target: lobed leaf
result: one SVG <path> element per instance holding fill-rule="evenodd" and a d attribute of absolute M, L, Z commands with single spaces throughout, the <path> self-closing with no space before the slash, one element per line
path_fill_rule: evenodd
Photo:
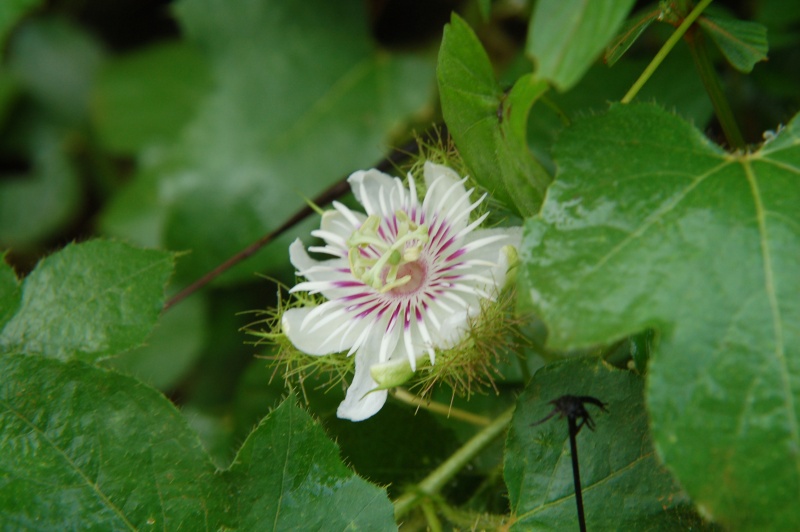
<path fill-rule="evenodd" d="M 563 132 L 554 151 L 560 170 L 539 216 L 528 221 L 521 253 L 530 298 L 549 328 L 549 342 L 553 347 L 568 348 L 608 343 L 649 327 L 660 331 L 660 340 L 650 362 L 647 399 L 657 451 L 705 515 L 733 528 L 790 528 L 800 517 L 795 501 L 800 494 L 800 459 L 795 451 L 800 445 L 798 404 L 800 393 L 800 276 L 800 216 L 795 206 L 800 204 L 800 137 L 797 117 L 760 150 L 730 155 L 715 147 L 688 123 L 652 105 L 614 106 L 608 113 L 584 119 Z"/>
<path fill-rule="evenodd" d="M 165 285 L 172 272 L 174 255 L 169 252 L 139 249 L 114 241 L 95 240 L 79 244 L 72 244 L 42 260 L 23 283 L 21 303 L 18 310 L 0 333 L 0 346 L 6 349 L 62 359 L 78 358 L 88 361 L 115 355 L 142 344 L 158 319 L 163 305 Z"/>
<path fill-rule="evenodd" d="M 65 362 L 23 355 L 1 355 L 0 360 L 0 439 L 3 449 L 0 458 L 3 481 L 0 485 L 0 527 L 7 529 L 137 530 L 142 528 L 208 530 L 218 530 L 224 519 L 226 507 L 230 505 L 228 487 L 217 477 L 195 434 L 188 427 L 183 417 L 167 399 L 152 389 L 130 378 L 95 368 L 78 361 Z"/>
<path fill-rule="evenodd" d="M 454 14 L 451 23 L 446 27 L 439 55 L 438 76 L 443 115 L 449 130 L 475 180 L 492 193 L 494 198 L 522 215 L 529 216 L 538 211 L 550 176 L 531 154 L 527 146 L 526 126 L 529 109 L 547 89 L 546 83 L 529 75 L 521 77 L 506 96 L 498 87 L 487 55 L 474 33 L 462 19 Z"/>
<path fill-rule="evenodd" d="M 396 529 L 393 507 L 384 490 L 363 480 L 342 464 L 336 444 L 329 440 L 322 429 L 305 411 L 294 404 L 294 398 L 289 398 L 264 419 L 244 443 L 226 477 L 234 488 L 237 500 L 238 528 L 245 530 L 265 529 L 276 530 L 342 530 L 349 529 L 382 530 Z"/>
<path fill-rule="evenodd" d="M 756 63 L 767 60 L 768 45 L 767 38 L 767 29 L 759 23 L 706 15 L 698 19 L 698 23 L 712 39 L 732 66 L 741 72 L 750 73 Z"/>
<path fill-rule="evenodd" d="M 526 50 L 536 63 L 536 75 L 549 81 L 562 91 L 566 90 L 576 84 L 604 49 L 615 34 L 634 4 L 634 0 L 541 0 L 536 3 L 529 28 Z"/>

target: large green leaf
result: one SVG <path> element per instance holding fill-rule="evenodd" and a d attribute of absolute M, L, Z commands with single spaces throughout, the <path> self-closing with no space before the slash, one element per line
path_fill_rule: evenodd
<path fill-rule="evenodd" d="M 158 319 L 164 301 L 164 288 L 173 268 L 173 254 L 161 251 L 138 249 L 119 242 L 96 240 L 78 244 L 73 244 L 42 260 L 23 283 L 21 304 L 17 312 L 0 333 L 0 345 L 6 349 L 65 359 L 74 357 L 89 360 L 115 355 L 142 344 Z"/>
<path fill-rule="evenodd" d="M 648 399 L 656 448 L 706 516 L 738 528 L 791 528 L 800 518 L 796 501 L 800 493 L 800 422 L 797 405 L 800 400 L 800 276 L 796 275 L 800 258 L 800 189 L 797 178 L 800 168 L 800 119 L 796 118 L 759 151 L 733 155 L 721 151 L 685 121 L 651 105 L 615 106 L 606 114 L 587 118 L 564 131 L 554 151 L 560 169 L 539 217 L 528 221 L 521 254 L 530 298 L 549 328 L 549 342 L 553 347 L 568 348 L 607 343 L 651 326 L 661 332 L 649 371 Z"/>
<path fill-rule="evenodd" d="M 0 528 L 97 530 L 158 528 L 163 529 L 213 530 L 236 528 L 243 530 L 344 529 L 386 530 L 395 528 L 393 508 L 384 490 L 359 478 L 340 461 L 337 447 L 311 418 L 290 399 L 273 411 L 247 439 L 231 469 L 219 475 L 184 418 L 165 397 L 134 379 L 73 361 L 68 362 L 16 354 L 0 355 L 0 470 L 4 471 L 0 491 Z"/>
<path fill-rule="evenodd" d="M 648 423 L 643 396 L 644 380 L 633 373 L 612 368 L 594 357 L 554 363 L 540 370 L 519 398 L 506 445 L 504 471 L 516 530 L 556 530 L 578 528 L 567 421 L 557 416 L 543 424 L 534 425 L 554 409 L 548 402 L 564 395 L 593 396 L 607 403 L 608 413 L 604 413 L 591 404 L 585 405 L 597 425 L 595 433 L 585 427 L 578 435 L 577 441 L 587 528 L 601 530 L 620 529 L 641 530 L 643 524 L 668 511 L 668 515 L 687 502 L 687 498 L 656 458 L 648 432 Z"/>
<path fill-rule="evenodd" d="M 343 530 L 348 529 L 381 530 L 395 529 L 394 510 L 384 490 L 363 480 L 342 464 L 338 454 L 338 447 L 326 437 L 324 432 L 305 411 L 295 405 L 293 398 L 289 398 L 273 411 L 254 431 L 244 443 L 227 475 L 236 493 L 237 501 L 238 527 L 243 530 Z"/>
<path fill-rule="evenodd" d="M 92 99 L 92 113 L 100 138 L 105 146 L 113 151 L 134 153 L 150 144 L 176 140 L 181 130 L 193 117 L 198 106 L 210 89 L 209 68 L 206 59 L 197 48 L 184 41 L 177 41 L 153 46 L 109 62 L 102 68 Z"/>
<path fill-rule="evenodd" d="M 613 38 L 634 4 L 634 0 L 539 0 L 534 9 L 528 35 L 527 51 L 534 59 L 537 66 L 536 74 L 548 80 L 561 90 L 568 89 L 580 80 L 582 76 Z"/>
<path fill-rule="evenodd" d="M 537 212 L 551 177 L 527 149 L 526 130 L 528 113 L 532 105 L 547 89 L 546 83 L 529 75 L 521 77 L 507 96 L 500 90 L 495 80 L 490 61 L 475 34 L 461 18 L 454 14 L 451 23 L 446 27 L 439 55 L 438 74 L 443 116 L 463 158 L 477 182 L 492 193 L 494 198 L 523 215 L 529 216 Z"/>
<path fill-rule="evenodd" d="M 0 529 L 51 530 L 134 530 L 152 528 L 163 530 L 218 530 L 230 502 L 228 488 L 218 476 L 198 440 L 176 408 L 159 393 L 133 379 L 94 368 L 77 361 L 65 363 L 56 360 L 20 355 L 2 355 L 0 359 L 0 469 L 3 473 L 0 485 Z"/>
<path fill-rule="evenodd" d="M 342 2 L 279 0 L 243 0 L 233 9 L 227 0 L 185 0 L 177 5 L 177 16 L 190 40 L 206 52 L 211 66 L 214 88 L 199 106 L 199 111 L 158 168 L 147 170 L 157 174 L 157 209 L 150 213 L 163 225 L 159 232 L 168 248 L 193 251 L 179 263 L 179 274 L 189 278 L 197 278 L 277 226 L 327 186 L 356 169 L 372 166 L 384 154 L 390 133 L 429 101 L 434 75 L 431 59 L 377 50 L 369 34 L 363 2 L 352 0 Z M 285 255 L 264 252 L 226 277 L 251 279 L 254 271 L 282 262 Z M 116 215 L 116 227 L 126 225 Z"/>

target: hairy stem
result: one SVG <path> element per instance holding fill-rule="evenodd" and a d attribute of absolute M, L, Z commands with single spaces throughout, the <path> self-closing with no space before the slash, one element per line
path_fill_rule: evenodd
<path fill-rule="evenodd" d="M 481 451 L 507 428 L 512 418 L 514 407 L 510 407 L 487 426 L 465 443 L 462 447 L 418 484 L 409 492 L 398 498 L 394 503 L 395 513 L 395 518 L 399 520 L 418 504 L 424 498 L 434 495 Z"/>
<path fill-rule="evenodd" d="M 488 426 L 492 421 L 490 418 L 474 414 L 470 412 L 456 408 L 437 402 L 424 400 L 402 388 L 395 388 L 391 393 L 393 397 L 407 404 L 449 417 L 471 423 L 480 426 Z"/>
<path fill-rule="evenodd" d="M 707 48 L 700 32 L 696 31 L 687 32 L 686 40 L 688 44 L 697 70 L 709 96 L 722 129 L 731 148 L 736 149 L 742 149 L 746 146 L 744 139 L 735 119 L 728 100 L 725 95 L 717 73 L 709 56 Z"/>
<path fill-rule="evenodd" d="M 629 103 L 634 98 L 660 65 L 677 43 L 686 33 L 690 27 L 712 0 L 702 0 L 689 14 L 665 43 L 650 63 L 622 99 L 620 103 Z"/>

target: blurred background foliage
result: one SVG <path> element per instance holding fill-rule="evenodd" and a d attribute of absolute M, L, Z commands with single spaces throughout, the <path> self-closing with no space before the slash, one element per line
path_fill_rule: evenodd
<path fill-rule="evenodd" d="M 259 0 L 3 0 L 0 6 L 0 247 L 20 276 L 28 273 L 40 258 L 70 242 L 99 235 L 182 252 L 172 287 L 174 293 L 279 225 L 312 198 L 353 171 L 374 166 L 388 153 L 440 121 L 435 68 L 442 28 L 456 10 L 477 30 L 500 80 L 512 81 L 533 67 L 523 54 L 531 6 L 526 0 L 375 0 L 267 2 Z M 105 363 L 155 385 L 181 406 L 221 466 L 253 426 L 286 392 L 283 378 L 263 359 L 271 354 L 248 344 L 241 329 L 257 318 L 241 312 L 275 305 L 276 285 L 256 273 L 288 283 L 294 278 L 287 255 L 287 242 L 318 224 L 311 218 L 166 314 L 146 346 Z M 377 483 L 417 481 L 471 433 L 457 424 L 395 403 L 386 407 L 397 411 L 354 425 L 332 415 L 343 393 L 305 382 L 301 392 L 357 471 Z M 749 143 L 759 142 L 763 131 L 774 129 L 800 108 L 800 15 L 780 1 L 734 0 L 717 3 L 741 19 L 759 21 L 769 29 L 769 69 L 762 62 L 747 76 L 718 61 L 728 95 Z M 588 114 L 621 97 L 664 41 L 670 26 L 655 24 L 613 68 L 597 63 L 575 88 L 551 97 L 570 116 Z M 638 97 L 657 102 L 692 120 L 717 141 L 723 137 L 686 50 L 678 47 Z M 549 148 L 563 125 L 557 113 L 542 105 L 529 120 L 528 142 L 540 161 L 553 168 Z M 379 434 L 389 442 L 401 440 L 410 431 L 419 435 L 397 456 L 397 446 L 384 446 L 393 456 L 358 452 L 369 434 Z M 503 485 L 498 469 L 459 476 L 465 494 L 475 492 L 477 481 Z M 468 409 L 491 416 L 508 406 L 478 395 Z M 506 386 L 521 388 L 521 377 L 509 368 Z M 490 448 L 488 464 L 497 464 L 503 448 Z M 497 507 L 477 509 L 506 512 L 502 498 Z"/>

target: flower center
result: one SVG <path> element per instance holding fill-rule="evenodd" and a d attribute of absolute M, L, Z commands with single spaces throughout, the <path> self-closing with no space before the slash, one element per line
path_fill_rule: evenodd
<path fill-rule="evenodd" d="M 350 237 L 347 242 L 349 249 L 348 257 L 352 274 L 359 280 L 383 293 L 403 287 L 402 293 L 407 293 L 419 287 L 424 276 L 424 267 L 417 263 L 424 246 L 430 239 L 427 225 L 419 225 L 412 221 L 404 211 L 398 209 L 395 213 L 398 227 L 396 236 L 393 242 L 388 242 L 378 234 L 381 220 L 377 215 L 370 215 L 364 222 Z M 365 256 L 361 251 L 371 247 L 379 253 L 378 257 Z M 413 280 L 409 286 L 405 286 Z"/>

